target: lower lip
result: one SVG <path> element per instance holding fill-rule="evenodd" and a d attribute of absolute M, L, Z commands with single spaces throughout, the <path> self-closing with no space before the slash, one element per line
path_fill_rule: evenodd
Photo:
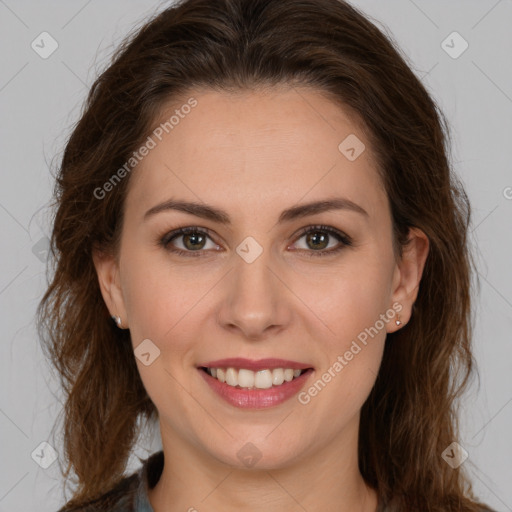
<path fill-rule="evenodd" d="M 313 372 L 310 368 L 298 377 L 289 382 L 285 382 L 279 386 L 273 387 L 266 389 L 244 389 L 228 385 L 211 376 L 205 370 L 199 369 L 198 370 L 212 390 L 227 402 L 235 407 L 253 409 L 262 409 L 279 405 L 297 394 L 304 385 L 306 381 Z"/>

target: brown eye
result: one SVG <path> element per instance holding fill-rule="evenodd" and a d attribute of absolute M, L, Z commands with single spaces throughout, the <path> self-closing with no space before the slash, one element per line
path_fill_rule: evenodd
<path fill-rule="evenodd" d="M 183 239 L 183 244 L 187 249 L 192 250 L 196 250 L 204 248 L 205 242 L 206 242 L 206 238 L 203 234 L 199 233 L 194 233 L 188 234 L 181 235 Z"/>
<path fill-rule="evenodd" d="M 159 244 L 168 251 L 184 256 L 203 256 L 208 255 L 209 249 L 220 250 L 219 246 L 213 242 L 208 231 L 203 228 L 193 227 L 185 227 L 173 231 L 167 234 L 159 240 Z M 305 246 L 296 249 L 302 252 L 306 252 L 308 256 L 322 256 L 333 255 L 348 246 L 352 246 L 352 241 L 350 237 L 334 228 L 323 226 L 311 226 L 304 229 L 297 240 L 305 239 Z M 208 240 L 212 245 L 208 247 Z"/>
<path fill-rule="evenodd" d="M 324 249 L 328 246 L 329 240 L 329 235 L 318 231 L 311 231 L 306 236 L 306 242 L 310 248 L 316 249 L 320 249 L 320 250 Z"/>
<path fill-rule="evenodd" d="M 299 250 L 308 252 L 308 256 L 317 256 L 332 255 L 343 249 L 344 247 L 352 245 L 352 240 L 348 236 L 334 228 L 332 228 L 325 226 L 313 226 L 304 229 L 297 241 L 305 237 L 305 247 L 299 248 Z M 331 243 L 331 249 L 328 248 Z"/>
<path fill-rule="evenodd" d="M 208 252 L 207 249 L 218 249 L 219 245 L 214 244 L 208 232 L 203 229 L 195 227 L 186 227 L 170 232 L 160 239 L 159 244 L 165 249 L 171 252 L 186 256 L 201 256 Z M 211 246 L 207 246 L 209 240 L 210 240 Z"/>

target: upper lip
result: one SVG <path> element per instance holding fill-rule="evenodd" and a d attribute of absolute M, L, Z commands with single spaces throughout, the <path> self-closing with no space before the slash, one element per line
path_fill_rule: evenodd
<path fill-rule="evenodd" d="M 253 371 L 257 371 L 267 369 L 283 368 L 286 369 L 305 369 L 312 368 L 312 366 L 307 364 L 288 360 L 273 358 L 269 358 L 256 360 L 252 360 L 243 358 L 227 358 L 208 362 L 199 365 L 199 367 L 216 368 L 229 368 L 227 367 L 248 369 Z"/>

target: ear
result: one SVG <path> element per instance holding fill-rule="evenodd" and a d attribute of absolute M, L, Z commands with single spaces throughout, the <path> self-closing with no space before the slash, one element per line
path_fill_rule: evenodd
<path fill-rule="evenodd" d="M 396 263 L 393 279 L 393 284 L 392 303 L 399 303 L 403 307 L 400 311 L 400 320 L 404 326 L 410 319 L 412 312 L 412 308 L 418 294 L 419 287 L 429 250 L 429 242 L 428 238 L 423 231 L 417 228 L 410 228 L 408 238 L 408 242 L 403 248 L 402 258 Z M 393 320 L 388 327 L 387 332 L 394 332 L 400 328 Z"/>
<path fill-rule="evenodd" d="M 104 252 L 94 247 L 93 252 L 93 261 L 96 271 L 102 296 L 111 316 L 116 315 L 121 318 L 121 328 L 128 328 L 128 322 L 124 298 L 123 298 L 119 274 L 119 265 L 115 256 Z"/>

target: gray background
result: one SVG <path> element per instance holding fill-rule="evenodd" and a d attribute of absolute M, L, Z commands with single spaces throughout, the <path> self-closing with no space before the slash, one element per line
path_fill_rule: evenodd
<path fill-rule="evenodd" d="M 52 428 L 60 408 L 58 385 L 43 358 L 34 326 L 34 311 L 45 287 L 45 247 L 50 228 L 43 209 L 50 199 L 53 183 L 48 168 L 59 161 L 67 135 L 78 117 L 83 99 L 98 71 L 102 70 L 111 51 L 127 32 L 166 4 L 146 0 L 30 1 L 0 0 L 1 69 L 0 74 L 0 128 L 1 160 L 0 215 L 2 263 L 0 273 L 0 317 L 3 328 L 0 358 L 1 393 L 0 408 L 0 512 L 54 511 L 64 503 L 58 460 L 45 470 L 36 463 L 38 453 L 50 457 L 52 449 L 38 446 L 46 440 L 59 453 L 59 435 Z M 371 16 L 378 26 L 391 33 L 410 60 L 411 65 L 439 103 L 451 123 L 453 138 L 453 164 L 466 186 L 475 213 L 470 237 L 475 247 L 482 289 L 475 299 L 475 352 L 480 374 L 480 387 L 475 383 L 466 396 L 461 409 L 463 432 L 461 443 L 470 455 L 465 463 L 471 472 L 476 494 L 499 511 L 512 511 L 512 347 L 510 341 L 512 322 L 511 222 L 512 216 L 512 30 L 512 0 L 431 0 L 353 0 L 353 4 Z M 30 45 L 45 30 L 58 42 L 58 49 L 46 59 L 41 58 Z M 444 40 L 455 30 L 470 44 L 467 50 L 454 59 L 441 47 Z M 158 432 L 150 432 L 134 453 L 145 457 L 160 447 Z M 447 39 L 454 52 L 462 48 L 458 40 Z M 139 466 L 135 455 L 130 462 L 130 470 Z"/>

